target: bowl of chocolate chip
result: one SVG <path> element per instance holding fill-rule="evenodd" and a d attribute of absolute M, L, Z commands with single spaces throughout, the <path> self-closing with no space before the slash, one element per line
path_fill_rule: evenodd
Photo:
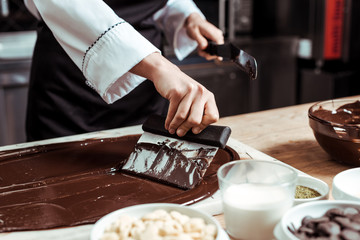
<path fill-rule="evenodd" d="M 310 126 L 312 129 L 315 137 L 320 146 L 331 156 L 331 158 L 341 163 L 354 166 L 360 166 L 360 100 L 339 99 L 337 100 L 330 100 L 317 103 L 310 107 L 308 113 Z"/>
<path fill-rule="evenodd" d="M 281 220 L 277 226 L 277 232 L 275 232 L 275 237 L 279 240 L 305 240 L 310 239 L 333 240 L 337 239 L 341 240 L 360 239 L 360 203 L 355 201 L 325 200 L 321 200 L 297 205 L 284 214 Z"/>

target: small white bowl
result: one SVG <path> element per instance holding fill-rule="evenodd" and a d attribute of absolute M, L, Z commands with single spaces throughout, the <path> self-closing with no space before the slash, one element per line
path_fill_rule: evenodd
<path fill-rule="evenodd" d="M 186 215 L 190 217 L 198 217 L 204 219 L 206 224 L 214 224 L 217 229 L 217 235 L 216 240 L 230 240 L 228 236 L 219 223 L 216 219 L 204 212 L 189 206 L 183 206 L 179 204 L 157 203 L 151 203 L 149 204 L 142 204 L 124 208 L 117 210 L 106 215 L 97 221 L 92 229 L 90 239 L 93 240 L 100 240 L 104 233 L 105 228 L 109 226 L 118 219 L 122 215 L 132 216 L 137 218 L 141 218 L 146 214 L 154 211 L 158 209 L 162 209 L 168 211 L 175 210 L 182 214 Z"/>
<path fill-rule="evenodd" d="M 298 180 L 296 185 L 299 185 L 314 189 L 315 190 L 321 194 L 319 197 L 302 199 L 298 199 L 294 198 L 294 206 L 300 204 L 319 200 L 323 200 L 328 199 L 329 193 L 329 188 L 328 184 L 321 180 L 310 176 L 298 175 Z"/>
<path fill-rule="evenodd" d="M 360 203 L 355 201 L 326 200 L 320 200 L 322 201 L 317 201 L 301 204 L 292 208 L 284 214 L 281 220 L 275 228 L 274 233 L 276 239 L 281 240 L 298 240 L 298 238 L 293 235 L 288 228 L 294 226 L 297 230 L 301 225 L 302 219 L 306 216 L 316 217 L 320 217 L 324 215 L 329 209 L 334 208 L 341 208 L 343 209 L 349 207 L 360 208 Z"/>
<path fill-rule="evenodd" d="M 333 179 L 333 186 L 332 195 L 334 199 L 339 200 L 349 200 L 360 201 L 360 189 L 359 185 L 360 179 L 360 167 L 343 171 L 336 175 Z"/>

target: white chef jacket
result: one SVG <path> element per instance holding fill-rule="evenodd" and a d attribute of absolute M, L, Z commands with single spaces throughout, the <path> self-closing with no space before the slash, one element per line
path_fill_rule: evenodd
<path fill-rule="evenodd" d="M 51 30 L 57 40 L 69 56 L 83 73 L 89 86 L 95 89 L 104 100 L 110 104 L 126 95 L 146 79 L 128 71 L 152 52 L 161 52 L 129 24 L 115 14 L 113 10 L 102 0 L 24 0 L 25 4 L 31 13 L 38 19 L 42 18 Z M 153 15 L 153 19 L 159 27 L 164 31 L 169 43 L 172 43 L 176 56 L 180 61 L 196 48 L 197 43 L 188 36 L 184 27 L 185 20 L 191 13 L 196 12 L 205 18 L 192 0 L 169 0 L 165 6 Z"/>

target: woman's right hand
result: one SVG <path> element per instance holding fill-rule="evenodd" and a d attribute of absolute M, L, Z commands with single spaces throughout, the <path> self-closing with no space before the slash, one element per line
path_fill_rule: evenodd
<path fill-rule="evenodd" d="M 213 93 L 184 73 L 175 65 L 158 53 L 152 53 L 131 69 L 130 72 L 145 77 L 153 82 L 160 95 L 169 100 L 169 108 L 165 123 L 165 128 L 172 134 L 176 133 L 179 136 L 184 136 L 190 129 L 195 134 L 199 133 L 209 125 L 219 120 L 219 115 L 215 100 Z"/>

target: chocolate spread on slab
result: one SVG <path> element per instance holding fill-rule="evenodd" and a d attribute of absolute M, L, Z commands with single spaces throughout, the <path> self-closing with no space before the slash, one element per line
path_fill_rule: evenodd
<path fill-rule="evenodd" d="M 216 152 L 217 148 L 182 149 L 180 150 L 174 147 L 166 145 L 166 142 L 155 144 L 144 142 L 136 143 L 135 151 L 131 153 L 125 165 L 121 169 L 121 171 L 125 171 L 131 174 L 135 174 L 143 177 L 158 181 L 183 189 L 191 189 L 198 185 L 202 180 L 205 173 L 212 160 L 213 157 Z M 176 146 L 177 142 L 172 143 Z"/>
<path fill-rule="evenodd" d="M 216 173 L 217 169 L 223 164 L 234 159 L 239 159 L 239 155 L 231 148 L 220 149 L 208 169 L 201 184 L 190 190 L 185 190 L 119 172 L 117 167 L 121 161 L 125 161 L 133 150 L 140 135 L 134 135 L 115 138 L 99 139 L 38 146 L 23 149 L 0 152 L 0 232 L 45 229 L 64 226 L 73 226 L 82 224 L 93 223 L 109 212 L 125 207 L 138 204 L 158 202 L 175 203 L 189 205 L 211 196 L 218 188 Z"/>
<path fill-rule="evenodd" d="M 360 121 L 360 101 L 354 101 L 353 103 L 345 104 L 334 110 L 328 110 L 321 107 L 309 114 L 309 119 L 310 125 L 318 142 L 325 151 L 334 159 L 340 162 L 356 166 L 360 166 L 360 131 L 359 127 Z"/>

